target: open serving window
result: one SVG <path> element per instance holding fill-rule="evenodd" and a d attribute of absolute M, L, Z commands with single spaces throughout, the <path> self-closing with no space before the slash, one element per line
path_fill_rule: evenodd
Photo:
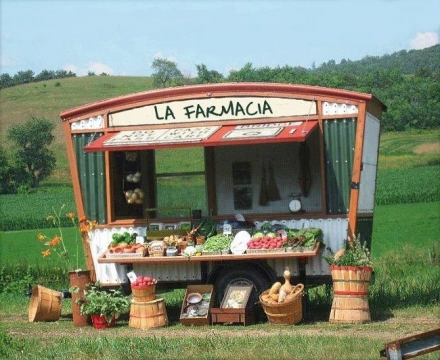
<path fill-rule="evenodd" d="M 288 213 L 290 202 L 296 194 L 312 195 L 306 200 L 308 211 L 321 211 L 321 183 L 319 152 L 311 155 L 309 141 L 319 145 L 318 120 L 298 121 L 236 125 L 221 125 L 127 130 L 107 133 L 84 147 L 85 152 L 105 151 L 109 153 L 111 196 L 111 204 L 114 220 L 145 218 L 145 209 L 150 208 L 168 208 L 167 212 L 158 211 L 152 217 L 163 218 L 177 218 L 187 215 L 180 213 L 178 207 L 184 205 L 194 209 L 201 209 L 204 216 L 230 216 L 237 213 L 248 214 Z M 180 158 L 183 151 L 188 162 L 173 163 L 173 158 Z M 174 205 L 177 210 L 169 211 Z"/>

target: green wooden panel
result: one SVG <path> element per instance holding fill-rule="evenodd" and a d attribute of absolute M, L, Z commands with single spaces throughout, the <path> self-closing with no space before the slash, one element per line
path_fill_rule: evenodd
<path fill-rule="evenodd" d="M 74 144 L 79 176 L 81 190 L 85 209 L 86 217 L 91 220 L 95 220 L 99 223 L 106 223 L 106 200 L 105 177 L 105 165 L 103 152 L 86 152 L 83 150 L 84 146 L 102 136 L 102 133 L 84 133 L 82 134 L 76 134 L 72 135 Z"/>
<path fill-rule="evenodd" d="M 350 186 L 352 175 L 355 142 L 356 126 L 356 118 L 347 118 L 349 119 L 326 120 L 323 123 L 324 144 L 325 152 L 326 188 L 327 214 L 344 214 L 348 213 L 350 196 Z"/>

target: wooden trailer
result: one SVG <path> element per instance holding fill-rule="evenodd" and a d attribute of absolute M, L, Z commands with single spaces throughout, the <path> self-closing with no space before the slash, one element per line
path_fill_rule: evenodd
<path fill-rule="evenodd" d="M 137 274 L 153 275 L 160 283 L 213 283 L 220 298 L 230 284 L 253 284 L 258 294 L 281 276 L 285 266 L 290 267 L 294 280 L 316 285 L 330 280 L 329 267 L 323 257 L 342 248 L 347 235 L 358 234 L 371 246 L 372 227 L 381 117 L 386 107 L 372 95 L 338 89 L 300 85 L 265 83 L 225 83 L 161 89 L 122 96 L 64 111 L 60 115 L 63 123 L 78 214 L 100 223 L 84 243 L 88 266 L 96 280 L 108 285 L 128 283 L 127 274 L 132 268 Z M 235 254 L 208 256 L 141 257 L 123 258 L 103 256 L 114 233 L 135 233 L 147 239 L 150 231 L 161 229 L 178 229 L 192 223 L 200 215 L 221 224 L 240 215 L 253 224 L 255 232 L 268 222 L 298 229 L 310 227 L 322 229 L 324 248 L 298 252 Z M 142 199 L 129 202 L 126 195 L 135 189 L 142 192 Z M 171 165 L 177 151 L 184 154 L 179 163 Z"/>

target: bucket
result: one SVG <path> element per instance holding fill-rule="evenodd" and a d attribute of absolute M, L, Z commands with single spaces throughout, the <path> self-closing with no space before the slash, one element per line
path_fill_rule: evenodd
<path fill-rule="evenodd" d="M 114 316 L 109 323 L 107 320 L 105 316 L 98 315 L 94 314 L 96 315 L 90 315 L 93 327 L 96 329 L 100 329 L 112 327 L 115 327 L 116 321 Z"/>
<path fill-rule="evenodd" d="M 270 323 L 274 325 L 292 325 L 298 323 L 302 320 L 303 315 L 302 310 L 302 297 L 304 288 L 303 284 L 298 284 L 295 291 L 295 296 L 289 301 L 281 303 L 276 303 L 268 302 L 263 300 L 264 296 L 265 295 L 269 294 L 270 289 L 263 292 L 260 296 L 260 301 L 262 305 L 264 311 Z"/>
<path fill-rule="evenodd" d="M 369 291 L 369 284 L 371 279 L 372 271 L 372 267 L 342 266 L 332 266 L 330 267 L 333 283 L 334 294 L 343 295 L 367 295 Z"/>
<path fill-rule="evenodd" d="M 146 328 L 152 328 L 164 326 L 168 326 L 168 319 L 166 310 L 163 298 L 159 298 L 152 301 L 146 302 L 134 302 L 132 301 L 130 310 L 129 323 L 130 327 L 145 329 Z"/>
<path fill-rule="evenodd" d="M 51 290 L 40 285 L 38 285 L 33 288 L 32 295 L 30 300 L 28 316 L 29 322 L 46 321 L 56 321 L 60 318 L 62 305 L 62 293 L 58 291 Z"/>
<path fill-rule="evenodd" d="M 368 296 L 362 295 L 341 295 L 335 294 L 332 305 L 329 321 L 332 323 L 366 323 L 371 321 L 369 306 L 368 301 Z"/>
<path fill-rule="evenodd" d="M 156 286 L 154 283 L 153 285 L 145 286 L 139 286 L 131 285 L 133 300 L 135 302 L 141 303 L 142 302 L 148 302 L 156 299 Z"/>

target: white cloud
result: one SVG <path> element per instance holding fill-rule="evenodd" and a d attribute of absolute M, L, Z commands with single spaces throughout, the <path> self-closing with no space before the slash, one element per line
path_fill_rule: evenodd
<path fill-rule="evenodd" d="M 438 33 L 434 32 L 418 32 L 415 38 L 410 41 L 410 49 L 419 50 L 433 46 L 437 44 L 439 44 L 439 37 Z"/>

